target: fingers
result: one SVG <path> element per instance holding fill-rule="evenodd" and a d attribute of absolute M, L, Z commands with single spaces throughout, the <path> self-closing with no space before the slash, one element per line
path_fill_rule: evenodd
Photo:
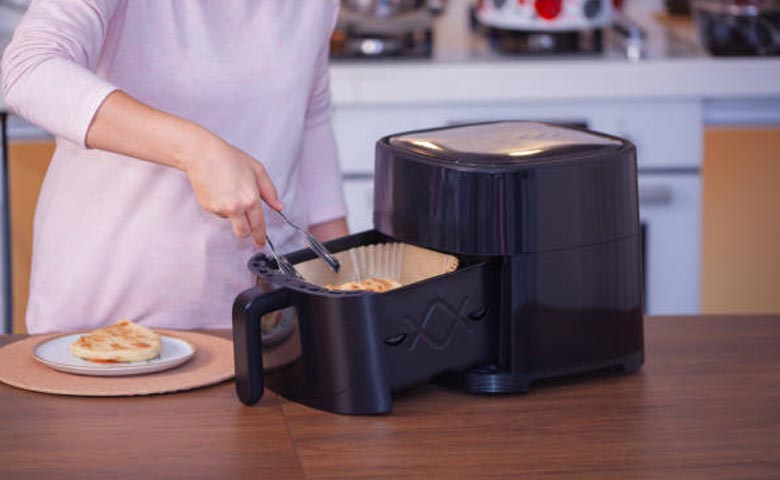
<path fill-rule="evenodd" d="M 256 174 L 257 184 L 261 197 L 269 206 L 275 210 L 280 211 L 283 209 L 283 205 L 280 201 L 275 187 L 262 164 L 258 162 L 256 164 Z"/>
<path fill-rule="evenodd" d="M 242 211 L 240 214 L 236 214 L 230 217 L 230 219 L 235 235 L 241 238 L 246 238 L 250 233 L 250 228 L 249 223 L 246 217 Z"/>
<path fill-rule="evenodd" d="M 246 211 L 245 216 L 248 222 L 250 231 L 256 246 L 261 247 L 265 245 L 265 225 L 263 212 L 261 204 L 258 198 Z"/>
<path fill-rule="evenodd" d="M 241 238 L 245 238 L 251 235 L 256 246 L 261 247 L 265 245 L 265 235 L 266 237 L 264 216 L 261 203 L 256 195 L 251 201 L 230 209 L 229 213 L 225 216 L 230 219 L 235 235 Z"/>

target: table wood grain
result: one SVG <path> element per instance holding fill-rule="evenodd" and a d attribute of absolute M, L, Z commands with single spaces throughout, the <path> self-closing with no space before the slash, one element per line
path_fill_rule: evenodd
<path fill-rule="evenodd" d="M 351 417 L 320 412 L 270 394 L 257 407 L 241 407 L 230 383 L 187 393 L 139 398 L 111 399 L 68 398 L 24 392 L 0 384 L 0 478 L 85 478 L 95 476 L 169 478 L 506 478 L 606 479 L 615 478 L 757 479 L 780 478 L 780 317 L 659 317 L 646 319 L 647 362 L 639 373 L 549 382 L 524 395 L 475 396 L 432 386 L 418 388 L 395 397 L 392 414 L 370 417 Z"/>
<path fill-rule="evenodd" d="M 280 405 L 280 398 L 271 392 L 254 408 L 246 408 L 235 398 L 233 382 L 226 382 L 220 385 L 174 394 L 118 398 L 95 398 L 56 396 L 19 390 L 0 383 L 0 479 L 51 478 L 64 479 L 105 478 L 165 479 L 236 478 L 301 479 L 303 475 Z M 5 336 L 0 343 L 13 340 Z"/>

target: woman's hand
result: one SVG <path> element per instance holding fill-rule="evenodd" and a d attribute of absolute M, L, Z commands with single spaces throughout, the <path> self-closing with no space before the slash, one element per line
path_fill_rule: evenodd
<path fill-rule="evenodd" d="M 187 173 L 198 202 L 206 210 L 231 220 L 235 234 L 242 238 L 251 234 L 258 247 L 265 244 L 265 229 L 261 199 L 274 209 L 281 210 L 282 206 L 275 189 L 262 164 L 241 150 L 227 143 L 206 129 L 194 123 L 153 108 L 140 102 L 121 91 L 116 90 L 107 97 L 95 115 L 86 135 L 85 142 L 89 148 L 97 148 L 180 169 Z"/>
<path fill-rule="evenodd" d="M 256 245 L 261 246 L 265 244 L 265 222 L 261 203 L 261 199 L 275 210 L 281 210 L 282 206 L 275 188 L 262 164 L 243 151 L 213 136 L 208 145 L 192 158 L 183 160 L 183 169 L 187 174 L 198 202 L 204 210 L 230 220 L 235 234 L 243 238 L 251 235 Z"/>
<path fill-rule="evenodd" d="M 349 231 L 346 218 L 339 218 L 333 220 L 311 225 L 308 230 L 312 234 L 320 241 L 323 242 L 348 235 Z"/>

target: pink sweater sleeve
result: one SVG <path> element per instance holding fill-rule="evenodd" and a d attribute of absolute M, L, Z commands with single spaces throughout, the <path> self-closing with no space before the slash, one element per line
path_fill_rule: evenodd
<path fill-rule="evenodd" d="M 331 124 L 331 99 L 328 64 L 329 48 L 327 41 L 318 58 L 316 79 L 311 92 L 307 111 L 300 169 L 300 184 L 305 195 L 308 214 L 308 224 L 312 225 L 344 217 L 347 213 L 335 140 Z"/>
<path fill-rule="evenodd" d="M 94 73 L 103 44 L 108 24 L 121 0 L 34 0 L 16 30 L 13 38 L 2 58 L 2 83 L 4 99 L 11 111 L 57 136 L 84 146 L 86 133 L 94 115 L 107 95 L 118 88 Z"/>

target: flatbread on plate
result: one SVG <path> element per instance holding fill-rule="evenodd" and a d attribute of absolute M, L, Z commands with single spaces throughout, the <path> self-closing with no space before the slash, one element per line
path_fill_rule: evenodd
<path fill-rule="evenodd" d="M 70 345 L 69 349 L 72 354 L 85 360 L 101 363 L 119 363 L 143 361 L 157 357 L 161 350 L 162 344 L 160 335 L 148 328 L 127 320 L 121 320 L 113 325 L 93 331 L 81 337 Z"/>

